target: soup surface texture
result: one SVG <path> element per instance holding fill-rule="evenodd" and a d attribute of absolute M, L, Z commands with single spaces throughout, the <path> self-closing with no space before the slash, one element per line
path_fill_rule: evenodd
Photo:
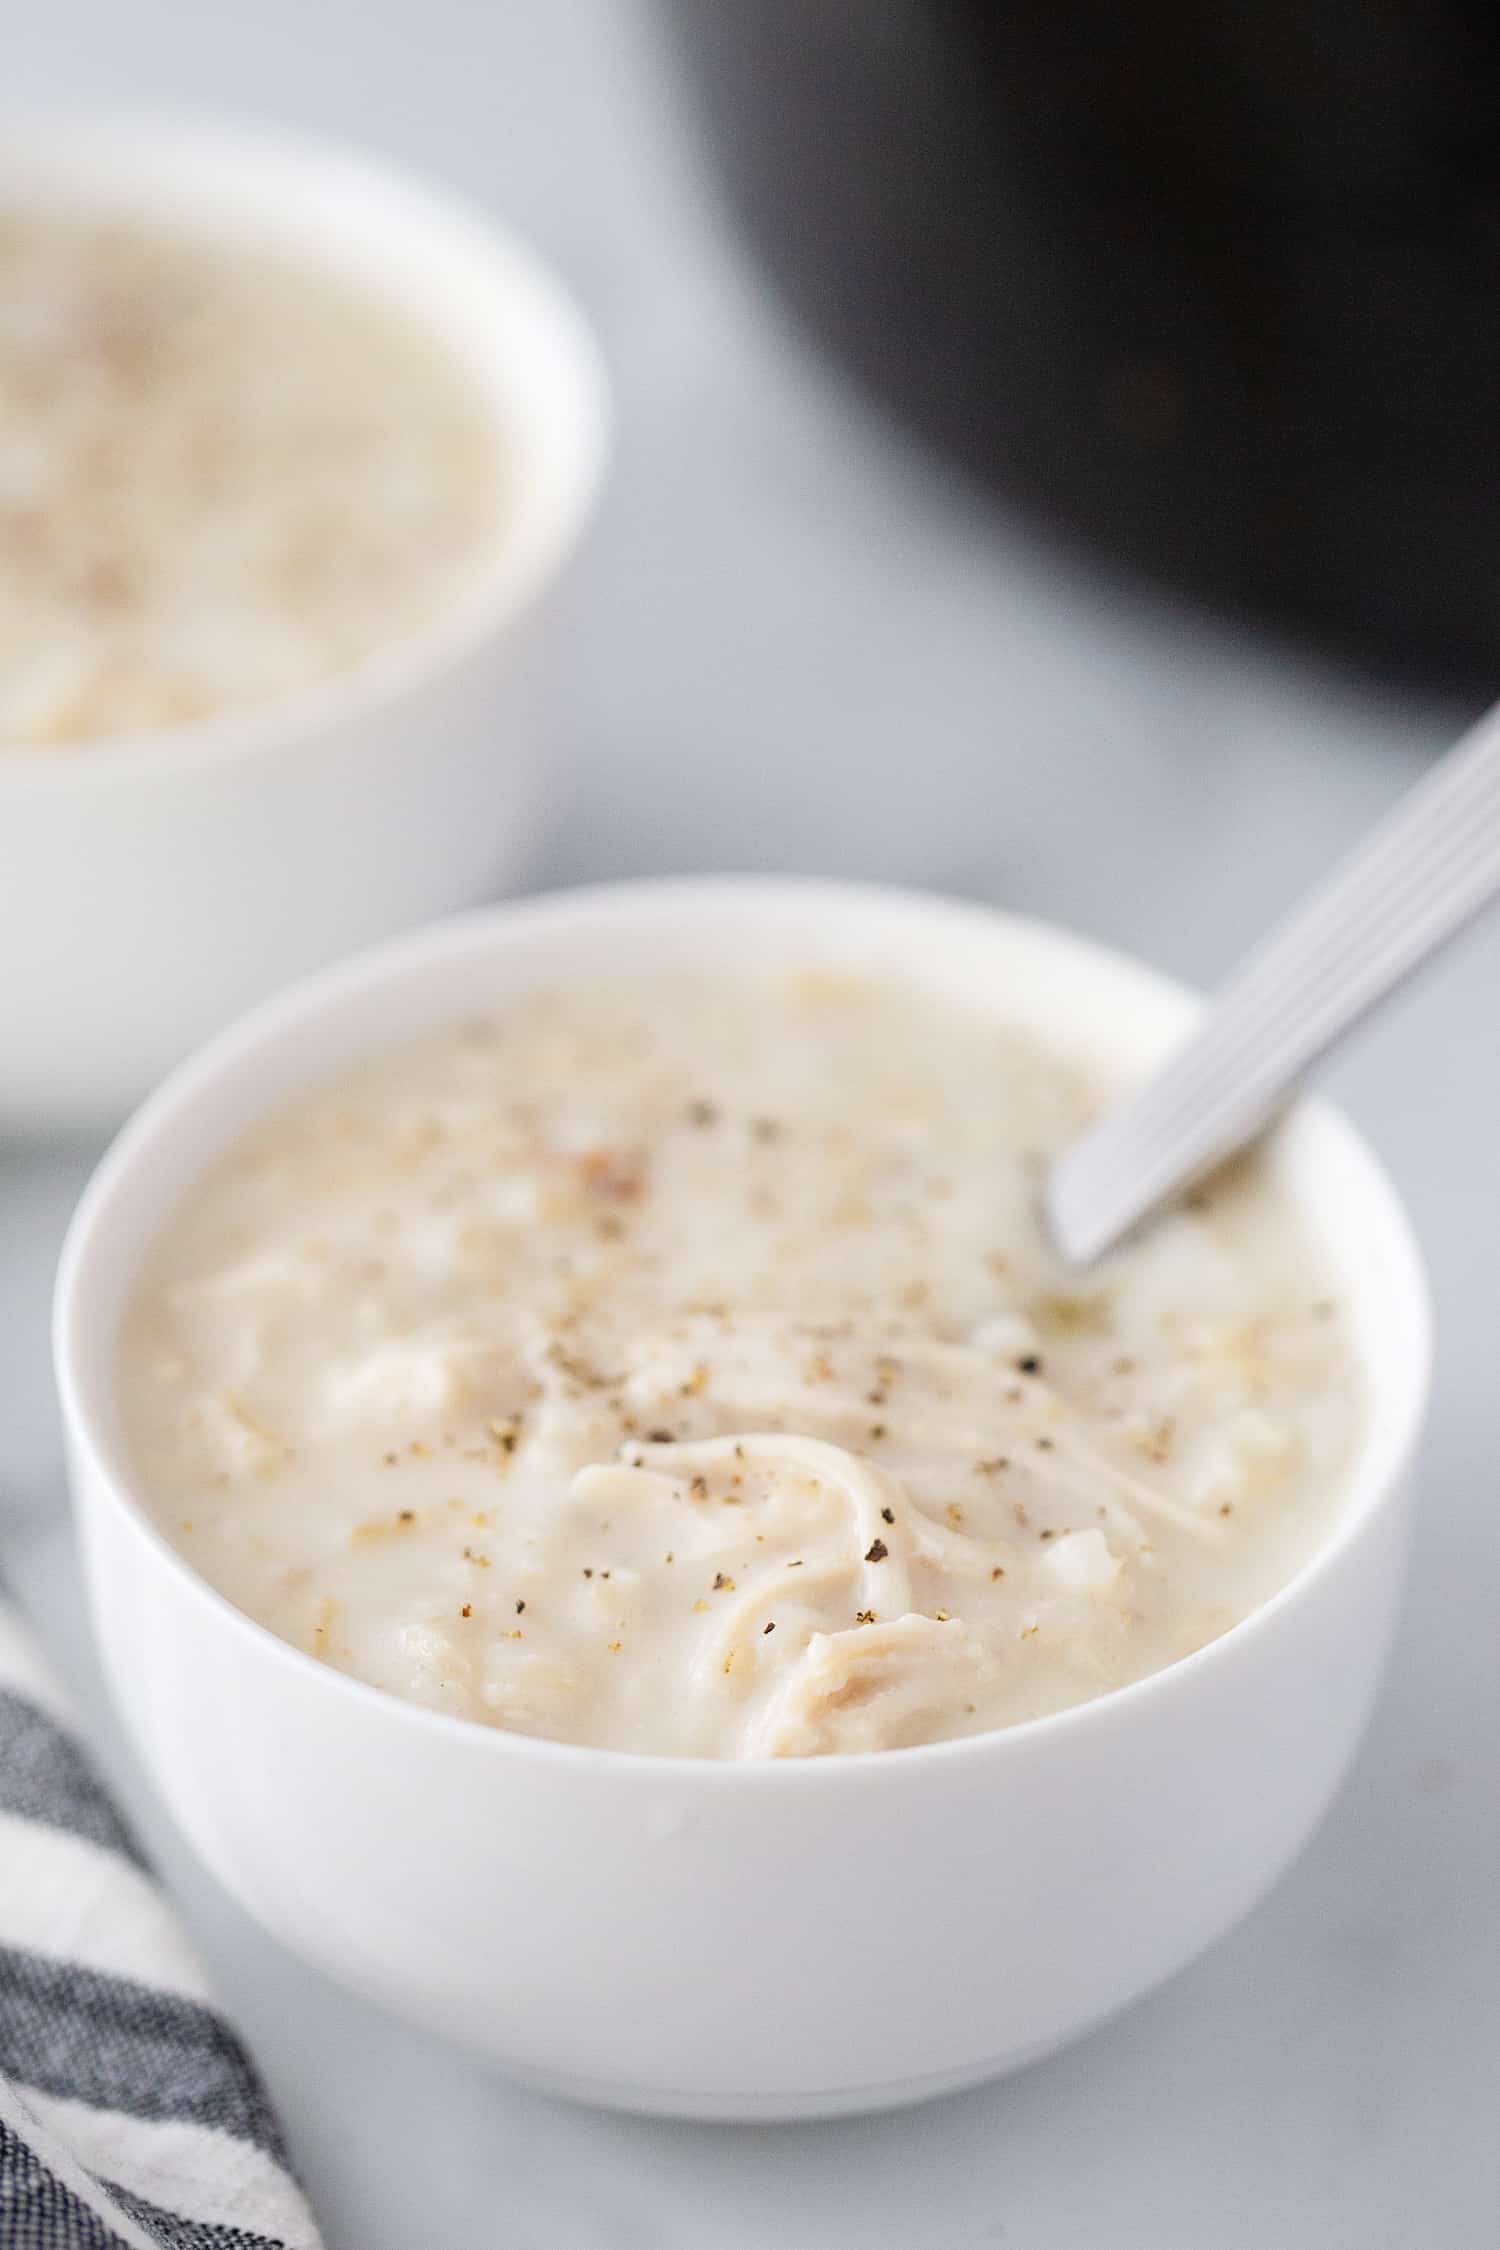
<path fill-rule="evenodd" d="M 1244 1164 L 1080 1280 L 1057 1262 L 1038 1223 L 1037 1178 L 1110 1089 L 1015 1026 L 884 984 L 811 972 L 622 980 L 520 997 L 363 1063 L 273 1116 L 191 1189 L 157 1244 L 126 1329 L 122 1397 L 137 1478 L 168 1538 L 231 1601 L 305 1652 L 395 1694 L 495 1727 L 615 1749 L 737 1758 L 873 1751 L 994 1729 L 1084 1701 L 1158 1670 L 1221 1634 L 1289 1580 L 1335 1520 L 1361 1415 L 1354 1355 L 1307 1226 L 1266 1162 Z"/>
<path fill-rule="evenodd" d="M 401 306 L 308 259 L 137 223 L 0 206 L 0 747 L 37 749 L 163 728 L 277 700 L 337 673 L 433 622 L 464 594 L 504 534 L 507 451 L 488 399 L 444 341 Z"/>

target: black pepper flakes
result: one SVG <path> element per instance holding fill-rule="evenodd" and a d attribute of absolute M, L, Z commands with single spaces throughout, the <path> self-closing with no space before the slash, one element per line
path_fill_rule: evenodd
<path fill-rule="evenodd" d="M 865 1554 L 864 1559 L 867 1563 L 878 1563 L 887 1558 L 889 1550 L 885 1542 L 881 1538 L 876 1537 Z"/>
<path fill-rule="evenodd" d="M 888 1524 L 894 1524 L 895 1519 L 894 1510 L 887 1505 L 880 1510 L 882 1520 Z"/>
<path fill-rule="evenodd" d="M 524 1598 L 518 1598 L 515 1602 L 515 1614 L 520 1615 L 525 1613 L 527 1605 Z"/>
<path fill-rule="evenodd" d="M 1039 1376 L 1042 1372 L 1043 1363 L 1041 1357 L 1034 1353 L 1027 1353 L 1016 1359 L 1015 1365 L 1017 1372 L 1029 1376 Z"/>
<path fill-rule="evenodd" d="M 670 1429 L 658 1428 L 648 1432 L 648 1442 L 654 1444 L 671 1444 L 675 1442 L 674 1434 Z"/>
<path fill-rule="evenodd" d="M 870 1609 L 856 1611 L 854 1623 L 861 1626 L 872 1625 L 877 1621 L 877 1613 Z"/>
<path fill-rule="evenodd" d="M 768 1621 L 763 1628 L 763 1635 L 768 1635 L 775 1630 L 775 1621 Z"/>

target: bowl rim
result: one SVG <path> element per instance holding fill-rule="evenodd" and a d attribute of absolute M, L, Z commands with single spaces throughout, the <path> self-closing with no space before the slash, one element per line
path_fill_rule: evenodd
<path fill-rule="evenodd" d="M 601 1747 L 512 1732 L 414 1702 L 323 1664 L 238 1609 L 171 1544 L 137 1496 L 122 1451 L 100 1435 L 80 1361 L 95 1238 L 140 1165 L 150 1164 L 156 1135 L 257 1047 L 292 1039 L 378 985 L 490 942 L 521 947 L 529 932 L 580 917 L 606 932 L 617 914 L 656 910 L 689 916 L 731 898 L 768 907 L 821 903 L 831 913 L 860 917 L 887 910 L 966 925 L 978 935 L 996 928 L 1108 976 L 1123 976 L 1190 1019 L 1202 996 L 1121 951 L 1036 917 L 913 887 L 737 872 L 599 883 L 542 892 L 444 920 L 360 951 L 284 989 L 228 1026 L 175 1069 L 120 1130 L 83 1191 L 62 1246 L 53 1303 L 53 1360 L 76 1503 L 81 1458 L 92 1486 L 167 1574 L 224 1627 L 313 1692 L 351 1699 L 378 1723 L 413 1726 L 491 1759 L 516 1758 L 545 1770 L 715 1788 L 784 1789 L 895 1784 L 919 1769 L 998 1763 L 1075 1733 L 1126 1725 L 1233 1663 L 1247 1646 L 1271 1633 L 1335 1574 L 1376 1518 L 1400 1500 L 1426 1413 L 1433 1353 L 1430 1290 L 1412 1224 L 1382 1164 L 1340 1110 L 1317 1098 L 1301 1097 L 1286 1116 L 1314 1120 L 1379 1212 L 1393 1269 L 1387 1296 L 1403 1300 L 1408 1332 L 1379 1416 L 1365 1430 L 1339 1520 L 1284 1586 L 1221 1636 L 1145 1677 L 1061 1710 L 984 1732 L 872 1753 L 838 1752 L 802 1758 L 736 1760 Z"/>
<path fill-rule="evenodd" d="M 279 240 L 274 223 L 264 220 L 255 193 L 324 179 L 363 189 L 466 258 L 496 303 L 509 302 L 536 361 L 554 371 L 545 412 L 563 439 L 566 459 L 527 489 L 470 583 L 434 618 L 339 670 L 267 702 L 169 726 L 93 736 L 60 748 L 21 741 L 0 741 L 0 799 L 90 787 L 112 787 L 299 750 L 310 735 L 366 720 L 461 666 L 531 609 L 564 568 L 598 506 L 614 441 L 612 390 L 603 351 L 576 295 L 551 263 L 486 206 L 419 168 L 338 135 L 284 128 L 192 108 L 82 107 L 40 114 L 0 111 L 0 201 L 30 165 L 61 182 L 73 150 L 115 169 L 124 183 L 166 144 L 181 151 L 185 165 L 243 177 L 250 192 L 248 236 L 263 222 L 269 243 Z M 470 379 L 503 424 L 515 407 L 484 369 L 466 362 Z M 414 306 L 398 269 L 387 293 L 393 306 L 442 337 L 441 324 Z M 338 272 L 342 261 L 313 228 L 307 256 Z"/>

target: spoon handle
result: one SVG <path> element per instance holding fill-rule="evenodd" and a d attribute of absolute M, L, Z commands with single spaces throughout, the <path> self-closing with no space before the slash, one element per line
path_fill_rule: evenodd
<path fill-rule="evenodd" d="M 1255 1137 L 1306 1070 L 1500 892 L 1500 711 L 1497 704 L 1243 962 L 1218 993 L 1203 1023 L 1136 1096 L 1109 1112 L 1061 1157 L 1047 1184 L 1047 1212 L 1055 1242 L 1071 1263 L 1090 1263 L 1150 1211 Z"/>

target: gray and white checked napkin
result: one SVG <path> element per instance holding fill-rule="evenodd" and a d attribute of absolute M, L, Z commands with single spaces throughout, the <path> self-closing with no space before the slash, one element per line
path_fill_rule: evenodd
<path fill-rule="evenodd" d="M 247 2055 L 210 1996 L 206 1980 L 180 1925 L 93 1772 L 61 1695 L 13 1610 L 0 1596 L 0 2250 L 318 2250 L 318 2233 L 288 2167 L 277 2122 Z"/>

